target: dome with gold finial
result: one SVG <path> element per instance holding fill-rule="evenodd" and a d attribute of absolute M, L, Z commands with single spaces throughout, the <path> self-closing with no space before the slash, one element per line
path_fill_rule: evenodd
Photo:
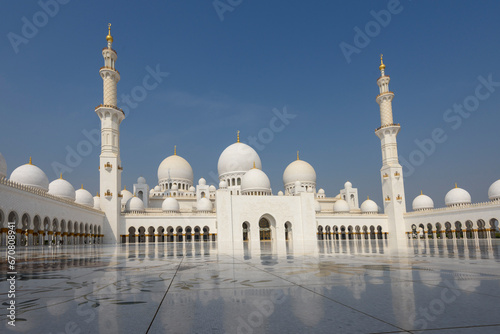
<path fill-rule="evenodd" d="M 428 210 L 434 208 L 434 203 L 432 199 L 428 196 L 423 194 L 421 190 L 421 194 L 416 197 L 413 201 L 412 203 L 412 207 L 414 211 Z"/>
<path fill-rule="evenodd" d="M 471 202 L 471 197 L 469 193 L 465 190 L 461 188 L 459 188 L 456 183 L 454 188 L 452 189 L 446 194 L 445 199 L 445 205 L 448 206 L 454 206 L 459 205 L 470 204 Z"/>
<path fill-rule="evenodd" d="M 284 187 L 287 188 L 291 187 L 296 181 L 300 181 L 303 186 L 316 188 L 316 173 L 314 169 L 310 164 L 303 160 L 300 160 L 299 153 L 297 151 L 297 160 L 294 161 L 287 166 L 283 174 L 283 179 Z"/>
<path fill-rule="evenodd" d="M 62 178 L 62 174 L 61 172 L 60 178 L 53 181 L 49 184 L 48 193 L 52 195 L 67 199 L 73 201 L 75 201 L 76 195 L 74 187 L 67 181 Z"/>
<path fill-rule="evenodd" d="M 112 43 L 113 41 L 113 37 L 111 35 L 110 31 L 111 27 L 111 23 L 108 23 L 108 35 L 106 37 L 107 42 Z"/>
<path fill-rule="evenodd" d="M 250 146 L 239 141 L 239 132 L 238 130 L 237 142 L 227 147 L 221 154 L 218 161 L 218 168 L 219 180 L 223 180 L 227 176 L 242 175 L 251 169 L 255 161 L 255 167 L 261 169 L 262 167 L 261 160 L 257 152 Z"/>
<path fill-rule="evenodd" d="M 94 207 L 94 199 L 90 192 L 84 189 L 82 183 L 81 189 L 76 190 L 75 195 L 75 202 L 89 207 Z"/>
<path fill-rule="evenodd" d="M 32 160 L 30 156 L 29 163 L 18 167 L 11 173 L 10 180 L 17 183 L 47 191 L 49 187 L 49 182 L 47 177 L 45 173 L 38 167 L 32 164 Z"/>
<path fill-rule="evenodd" d="M 193 183 L 193 171 L 191 166 L 188 161 L 183 158 L 177 154 L 175 145 L 174 150 L 174 154 L 164 159 L 161 163 L 158 169 L 158 177 L 159 183 L 168 182 L 174 182 L 176 183 L 181 182 L 186 182 L 190 187 Z"/>

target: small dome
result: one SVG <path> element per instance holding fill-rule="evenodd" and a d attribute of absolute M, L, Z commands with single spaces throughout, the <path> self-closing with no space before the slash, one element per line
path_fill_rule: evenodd
<path fill-rule="evenodd" d="M 152 195 L 153 195 L 155 191 L 154 187 L 152 190 L 151 188 L 149 194 Z"/>
<path fill-rule="evenodd" d="M 76 190 L 75 195 L 75 202 L 79 204 L 91 207 L 94 207 L 94 199 L 90 192 L 84 189 L 83 184 L 81 189 Z"/>
<path fill-rule="evenodd" d="M 6 161 L 2 154 L 0 152 L 0 178 L 8 176 L 7 175 L 7 166 Z"/>
<path fill-rule="evenodd" d="M 351 189 L 352 187 L 352 183 L 348 181 L 344 184 L 344 188 L 347 189 Z"/>
<path fill-rule="evenodd" d="M 202 186 L 206 185 L 206 181 L 203 177 L 199 179 L 198 184 L 198 185 L 202 185 Z"/>
<path fill-rule="evenodd" d="M 154 191 L 156 192 L 160 192 L 161 191 L 161 187 L 158 185 L 154 187 Z"/>
<path fill-rule="evenodd" d="M 30 163 L 18 167 L 11 173 L 10 180 L 17 183 L 48 191 L 49 183 L 48 179 L 44 172 L 38 167 L 32 164 L 31 163 L 31 159 L 30 157 Z"/>
<path fill-rule="evenodd" d="M 446 206 L 460 205 L 465 204 L 470 204 L 471 202 L 471 197 L 469 193 L 465 190 L 456 186 L 456 187 L 451 190 L 446 194 L 445 198 L 445 202 Z"/>
<path fill-rule="evenodd" d="M 144 205 L 143 201 L 139 198 L 134 196 L 127 201 L 126 206 L 126 210 L 129 211 L 144 211 Z"/>
<path fill-rule="evenodd" d="M 241 188 L 242 192 L 255 191 L 271 192 L 271 187 L 269 179 L 265 173 L 261 170 L 256 168 L 252 168 L 243 175 L 241 182 Z"/>
<path fill-rule="evenodd" d="M 295 181 L 295 188 L 297 189 L 301 187 L 302 187 L 302 183 L 299 181 Z"/>
<path fill-rule="evenodd" d="M 319 203 L 320 202 L 316 200 L 315 203 L 315 212 L 321 212 L 321 204 Z"/>
<path fill-rule="evenodd" d="M 283 191 L 279 191 L 278 194 L 278 196 L 284 196 L 284 195 Z"/>
<path fill-rule="evenodd" d="M 163 201 L 162 206 L 162 211 L 167 212 L 179 212 L 180 208 L 178 201 L 174 198 L 172 197 L 168 197 Z"/>
<path fill-rule="evenodd" d="M 190 186 L 189 188 L 189 192 L 195 192 L 196 190 L 197 189 L 193 186 Z"/>
<path fill-rule="evenodd" d="M 215 192 L 216 191 L 216 187 L 214 185 L 210 185 L 209 190 L 211 192 Z"/>
<path fill-rule="evenodd" d="M 345 200 L 341 199 L 335 202 L 333 206 L 333 211 L 337 213 L 348 213 L 350 212 L 350 208 L 348 203 Z M 376 208 L 376 205 L 375 206 Z"/>
<path fill-rule="evenodd" d="M 364 201 L 361 206 L 361 212 L 364 213 L 378 213 L 379 210 L 377 204 L 373 201 L 369 199 L 368 199 Z"/>
<path fill-rule="evenodd" d="M 158 177 L 159 183 L 165 180 L 184 180 L 190 182 L 192 185 L 193 179 L 193 171 L 191 165 L 183 158 L 177 155 L 173 155 L 164 159 L 161 163 L 158 169 Z"/>
<path fill-rule="evenodd" d="M 222 180 L 219 184 L 219 188 L 222 189 L 226 189 L 227 187 L 227 182 L 223 180 L 223 182 Z"/>
<path fill-rule="evenodd" d="M 97 194 L 95 197 L 94 195 L 94 209 L 100 210 L 101 209 L 100 206 L 100 198 Z"/>
<path fill-rule="evenodd" d="M 146 184 L 146 179 L 144 177 L 140 176 L 137 180 L 137 183 L 140 184 Z"/>
<path fill-rule="evenodd" d="M 318 194 L 323 195 L 325 194 L 325 190 L 321 188 L 318 190 Z"/>
<path fill-rule="evenodd" d="M 422 194 L 418 196 L 413 200 L 412 207 L 414 211 L 432 209 L 434 208 L 434 202 L 429 196 Z"/>
<path fill-rule="evenodd" d="M 316 183 L 316 173 L 314 169 L 310 164 L 305 161 L 301 160 L 295 160 L 287 166 L 284 172 L 283 177 L 283 182 L 285 187 L 290 184 L 296 181 L 300 181 L 304 183 Z"/>
<path fill-rule="evenodd" d="M 230 173 L 244 173 L 248 171 L 253 167 L 254 163 L 257 168 L 261 169 L 262 167 L 260 157 L 254 149 L 248 145 L 243 143 L 238 142 L 231 145 L 224 150 L 221 154 L 218 161 L 218 170 L 219 178 L 225 174 Z"/>
<path fill-rule="evenodd" d="M 213 208 L 213 204 L 212 203 L 208 198 L 204 197 L 200 199 L 197 204 L 197 211 L 202 212 L 212 212 Z"/>
<path fill-rule="evenodd" d="M 490 186 L 488 192 L 488 196 L 491 201 L 499 200 L 500 198 L 500 180 L 497 180 Z"/>
<path fill-rule="evenodd" d="M 73 201 L 75 201 L 76 195 L 75 190 L 71 184 L 67 181 L 63 179 L 62 180 L 62 175 L 61 178 L 53 181 L 49 184 L 48 191 L 49 194 L 67 199 Z"/>
<path fill-rule="evenodd" d="M 171 190 L 176 191 L 179 189 L 177 184 L 173 184 Z"/>
<path fill-rule="evenodd" d="M 124 190 L 122 190 L 120 194 L 122 195 L 121 203 L 122 205 L 126 205 L 127 201 L 133 197 L 133 194 L 129 191 L 128 191 L 125 186 Z"/>

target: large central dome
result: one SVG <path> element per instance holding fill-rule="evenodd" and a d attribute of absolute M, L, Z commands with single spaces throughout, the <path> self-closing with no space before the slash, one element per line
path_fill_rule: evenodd
<path fill-rule="evenodd" d="M 159 182 L 170 180 L 182 180 L 189 181 L 192 185 L 193 179 L 193 172 L 192 168 L 188 162 L 183 158 L 177 155 L 173 155 L 164 159 L 161 163 L 158 169 L 158 178 Z"/>
<path fill-rule="evenodd" d="M 248 145 L 243 143 L 238 142 L 231 145 L 224 150 L 220 156 L 218 162 L 218 168 L 219 178 L 223 177 L 225 174 L 236 173 L 245 173 L 254 167 L 254 162 L 256 168 L 261 169 L 262 167 L 260 157 L 254 149 Z"/>

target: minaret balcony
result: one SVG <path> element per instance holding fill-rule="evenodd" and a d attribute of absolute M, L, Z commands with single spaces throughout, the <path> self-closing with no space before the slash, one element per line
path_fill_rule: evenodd
<path fill-rule="evenodd" d="M 113 194 L 108 190 L 104 193 L 104 196 L 108 199 L 112 198 Z"/>
<path fill-rule="evenodd" d="M 401 175 L 397 170 L 394 174 L 395 178 L 398 179 L 399 179 Z"/>
<path fill-rule="evenodd" d="M 112 164 L 108 162 L 105 164 L 104 163 L 104 167 L 108 172 L 112 170 Z"/>
<path fill-rule="evenodd" d="M 118 106 L 111 105 L 101 104 L 96 107 L 95 108 L 95 112 L 99 112 L 97 111 L 102 108 L 111 109 L 113 109 L 120 112 L 125 116 L 125 114 L 122 109 L 117 107 Z"/>
<path fill-rule="evenodd" d="M 100 72 L 102 70 L 109 70 L 114 71 L 118 73 L 119 76 L 120 74 L 120 72 L 114 68 L 112 67 L 106 66 L 104 66 L 100 68 Z"/>

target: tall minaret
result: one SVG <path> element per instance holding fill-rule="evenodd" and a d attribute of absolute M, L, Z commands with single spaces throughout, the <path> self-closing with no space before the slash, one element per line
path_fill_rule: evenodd
<path fill-rule="evenodd" d="M 400 130 L 400 124 L 393 124 L 392 105 L 392 101 L 394 97 L 394 93 L 389 90 L 390 77 L 385 74 L 385 66 L 381 55 L 381 63 L 380 67 L 381 75 L 377 82 L 381 93 L 375 98 L 380 107 L 381 126 L 375 132 L 381 141 L 382 159 L 381 177 L 384 207 L 385 214 L 388 214 L 389 232 L 391 238 L 397 237 L 401 239 L 405 238 L 404 214 L 406 211 L 404 185 L 402 167 L 399 163 L 397 148 L 397 141 L 396 137 Z"/>
<path fill-rule="evenodd" d="M 125 117 L 123 111 L 117 107 L 117 84 L 120 79 L 120 74 L 115 68 L 115 64 L 117 57 L 116 51 L 112 49 L 112 45 L 113 39 L 110 33 L 111 24 L 108 24 L 107 47 L 102 50 L 102 54 L 104 59 L 104 65 L 99 72 L 103 80 L 103 104 L 99 105 L 95 110 L 101 120 L 101 147 L 100 164 L 99 168 L 100 172 L 100 196 L 101 200 L 100 204 L 101 210 L 105 212 L 106 216 L 106 222 L 104 226 L 105 243 L 115 243 L 119 242 L 119 226 L 121 207 L 121 174 L 122 170 L 120 157 L 119 132 L 119 126 Z"/>

